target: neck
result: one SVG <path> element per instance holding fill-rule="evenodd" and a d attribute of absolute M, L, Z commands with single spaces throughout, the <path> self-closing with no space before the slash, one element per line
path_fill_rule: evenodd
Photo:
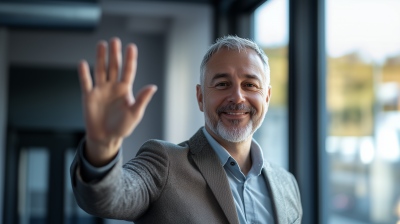
<path fill-rule="evenodd" d="M 244 174 L 246 177 L 252 166 L 252 163 L 250 151 L 252 138 L 252 134 L 249 138 L 242 142 L 237 143 L 233 142 L 230 142 L 222 138 L 216 134 L 206 125 L 205 126 L 205 127 L 208 132 L 220 145 L 226 149 L 229 153 L 237 162 L 243 174 Z"/>

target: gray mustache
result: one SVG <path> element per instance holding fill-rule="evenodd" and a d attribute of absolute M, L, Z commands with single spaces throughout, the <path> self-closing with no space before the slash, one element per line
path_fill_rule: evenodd
<path fill-rule="evenodd" d="M 244 111 L 249 112 L 251 116 L 255 115 L 257 111 L 254 107 L 249 107 L 244 104 L 228 104 L 230 105 L 222 106 L 218 107 L 216 111 L 218 115 L 219 115 L 224 112 L 230 110 L 240 110 Z"/>

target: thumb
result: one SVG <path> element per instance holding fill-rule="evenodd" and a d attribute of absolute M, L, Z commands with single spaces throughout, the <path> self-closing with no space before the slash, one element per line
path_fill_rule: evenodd
<path fill-rule="evenodd" d="M 140 90 L 136 97 L 136 101 L 135 102 L 131 107 L 131 111 L 135 114 L 140 116 L 140 118 L 143 114 L 146 108 L 152 97 L 157 90 L 157 86 L 155 85 L 147 85 Z"/>

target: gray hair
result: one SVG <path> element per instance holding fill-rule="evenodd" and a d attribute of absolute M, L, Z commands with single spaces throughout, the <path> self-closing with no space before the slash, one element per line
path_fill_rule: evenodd
<path fill-rule="evenodd" d="M 225 48 L 239 51 L 244 50 L 244 51 L 248 48 L 254 50 L 260 57 L 264 65 L 264 72 L 266 84 L 269 85 L 270 79 L 270 70 L 268 62 L 268 58 L 264 52 L 254 41 L 247 39 L 242 38 L 234 36 L 229 35 L 224 37 L 217 39 L 215 43 L 209 48 L 204 57 L 201 64 L 200 69 L 200 83 L 202 87 L 202 90 L 204 90 L 205 75 L 207 64 L 213 54 L 217 53 L 220 49 Z"/>

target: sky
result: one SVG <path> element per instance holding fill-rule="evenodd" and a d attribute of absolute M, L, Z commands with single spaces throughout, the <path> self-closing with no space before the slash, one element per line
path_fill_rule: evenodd
<path fill-rule="evenodd" d="M 366 60 L 371 60 L 382 63 L 388 57 L 400 54 L 400 0 L 326 0 L 326 48 L 328 56 L 339 57 L 348 53 L 357 52 Z M 258 8 L 255 13 L 255 39 L 261 46 L 268 47 L 278 47 L 288 44 L 288 0 L 269 0 Z"/>

